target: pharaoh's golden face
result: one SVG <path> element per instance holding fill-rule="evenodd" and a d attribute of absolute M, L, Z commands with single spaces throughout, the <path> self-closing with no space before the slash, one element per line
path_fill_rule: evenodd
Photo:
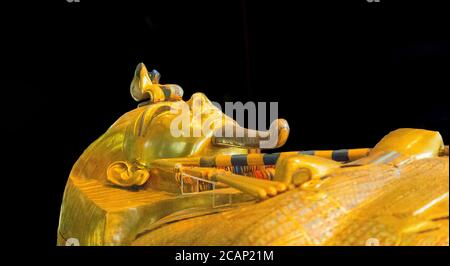
<path fill-rule="evenodd" d="M 232 154 L 243 154 L 247 153 L 247 147 L 245 145 L 216 145 L 213 140 L 213 133 L 225 124 L 231 124 L 238 127 L 237 123 L 233 120 L 225 115 L 209 101 L 205 95 L 200 93 L 195 93 L 188 102 L 181 101 L 165 102 L 155 103 L 142 107 L 142 112 L 128 128 L 125 139 L 125 151 L 129 159 L 138 162 L 143 165 L 147 165 L 156 159 L 167 158 L 174 158 L 201 155 Z"/>

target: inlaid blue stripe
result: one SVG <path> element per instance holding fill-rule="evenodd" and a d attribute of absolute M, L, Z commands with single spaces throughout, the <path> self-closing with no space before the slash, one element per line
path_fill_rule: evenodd
<path fill-rule="evenodd" d="M 350 160 L 348 154 L 348 150 L 346 149 L 343 149 L 339 150 L 334 150 L 332 153 L 332 159 L 336 161 L 345 162 L 343 161 L 348 161 Z"/>
<path fill-rule="evenodd" d="M 247 155 L 243 154 L 245 155 L 238 154 L 240 155 L 232 155 L 231 158 L 231 164 L 234 166 L 247 166 L 248 164 Z"/>
<path fill-rule="evenodd" d="M 242 168 L 238 166 L 234 166 L 234 173 L 239 175 L 240 174 L 242 173 L 241 169 Z"/>
<path fill-rule="evenodd" d="M 168 88 L 162 87 L 163 92 L 165 96 L 166 101 L 168 99 L 170 99 L 171 94 L 171 90 Z"/>
<path fill-rule="evenodd" d="M 299 154 L 306 155 L 314 155 L 315 153 L 315 151 L 311 150 L 309 151 L 300 151 Z"/>
<path fill-rule="evenodd" d="M 275 165 L 280 155 L 279 153 L 274 153 L 272 154 L 264 154 L 263 159 L 264 165 Z"/>

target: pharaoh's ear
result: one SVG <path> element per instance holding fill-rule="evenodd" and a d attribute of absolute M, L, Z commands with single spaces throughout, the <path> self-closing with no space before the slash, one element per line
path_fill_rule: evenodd
<path fill-rule="evenodd" d="M 151 97 L 149 93 L 147 92 L 149 91 L 152 84 L 153 84 L 147 69 L 143 63 L 139 63 L 136 68 L 133 79 L 130 86 L 130 91 L 132 96 L 134 100 L 139 101 L 145 100 Z"/>
<path fill-rule="evenodd" d="M 148 170 L 141 166 L 134 165 L 131 163 L 124 161 L 116 161 L 109 165 L 107 171 L 107 180 L 116 185 L 123 187 L 140 186 L 146 183 L 150 176 Z"/>

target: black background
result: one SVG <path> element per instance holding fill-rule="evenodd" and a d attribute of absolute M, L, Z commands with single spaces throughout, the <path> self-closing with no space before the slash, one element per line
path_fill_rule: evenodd
<path fill-rule="evenodd" d="M 13 196 L 5 195 L 5 201 L 15 199 L 6 206 L 9 217 L 27 217 L 13 219 L 14 226 L 10 232 L 18 244 L 29 238 L 30 229 L 44 243 L 55 246 L 59 211 L 64 187 L 72 165 L 86 147 L 104 132 L 118 117 L 136 106 L 129 93 L 129 84 L 137 63 L 144 62 L 149 69 L 157 69 L 162 75 L 161 83 L 176 83 L 183 87 L 187 100 L 193 92 L 202 91 L 213 101 L 278 101 L 279 116 L 287 119 L 291 128 L 291 135 L 283 150 L 324 149 L 371 147 L 389 131 L 402 127 L 413 127 L 439 130 L 448 144 L 448 103 L 444 93 L 449 87 L 449 9 L 436 1 L 386 1 L 371 4 L 366 1 L 151 1 L 96 1 L 80 0 L 79 4 L 61 0 L 50 2 L 38 1 L 1 4 L 3 83 L 1 93 L 2 121 L 1 126 L 7 158 L 13 161 L 8 163 L 5 186 Z"/>

